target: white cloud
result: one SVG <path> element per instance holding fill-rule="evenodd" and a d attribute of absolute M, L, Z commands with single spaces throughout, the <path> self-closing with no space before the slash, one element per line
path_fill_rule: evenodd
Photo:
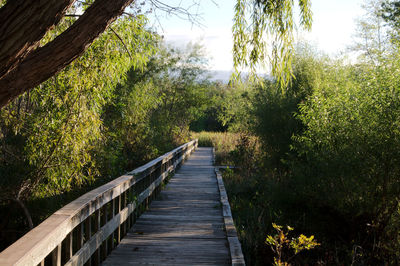
<path fill-rule="evenodd" d="M 205 48 L 209 56 L 209 68 L 213 70 L 231 70 L 232 68 L 232 39 L 230 29 L 219 28 L 221 29 L 214 29 L 206 31 L 200 30 L 194 30 L 189 32 L 185 32 L 178 30 L 174 30 L 165 32 L 165 39 L 167 42 L 181 47 L 185 45 L 190 42 L 200 42 Z"/>
<path fill-rule="evenodd" d="M 166 41 L 182 47 L 191 42 L 200 41 L 206 48 L 211 58 L 209 67 L 213 70 L 231 70 L 233 65 L 232 52 L 232 39 L 231 32 L 233 13 L 233 8 L 235 1 L 227 0 L 217 1 L 219 6 L 215 6 L 212 1 L 205 1 L 203 8 L 205 27 L 201 28 L 192 25 L 186 21 L 180 20 L 175 18 L 165 19 L 161 19 L 164 31 L 160 33 L 165 36 Z M 312 0 L 313 20 L 313 28 L 311 33 L 300 33 L 301 37 L 317 45 L 319 49 L 333 55 L 345 49 L 347 45 L 351 44 L 355 27 L 354 23 L 354 19 L 362 14 L 362 10 L 360 6 L 363 0 L 337 0 L 333 1 L 319 0 Z"/>

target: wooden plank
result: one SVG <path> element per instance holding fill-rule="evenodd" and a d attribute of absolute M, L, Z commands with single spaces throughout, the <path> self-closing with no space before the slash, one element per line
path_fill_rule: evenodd
<path fill-rule="evenodd" d="M 237 236 L 233 237 L 228 237 L 228 239 L 230 251 L 232 263 L 232 265 L 237 266 L 241 266 L 245 265 L 245 263 L 241 248 L 241 245 L 237 237 Z"/>
<path fill-rule="evenodd" d="M 178 215 L 168 214 L 151 214 L 147 213 L 145 213 L 140 217 L 140 221 L 144 221 L 142 220 L 147 219 L 151 221 L 155 221 L 159 219 L 161 220 L 161 219 L 165 221 L 177 221 L 177 220 L 185 222 L 202 221 L 222 221 L 223 223 L 223 218 L 220 216 L 201 215 L 189 216 Z M 139 218 L 138 221 L 139 223 Z"/>

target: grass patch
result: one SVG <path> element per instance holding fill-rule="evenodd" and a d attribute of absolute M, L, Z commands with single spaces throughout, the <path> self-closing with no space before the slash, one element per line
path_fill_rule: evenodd
<path fill-rule="evenodd" d="M 240 137 L 240 133 L 220 132 L 209 132 L 204 131 L 200 132 L 192 132 L 190 136 L 194 139 L 197 138 L 199 142 L 198 146 L 205 147 L 215 147 L 215 165 L 232 165 L 233 163 L 230 157 L 230 153 L 236 148 L 236 144 Z"/>

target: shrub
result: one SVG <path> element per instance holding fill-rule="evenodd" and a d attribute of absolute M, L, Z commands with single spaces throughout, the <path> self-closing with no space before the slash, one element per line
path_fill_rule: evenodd
<path fill-rule="evenodd" d="M 336 212 L 346 217 L 349 223 L 356 227 L 355 245 L 361 246 L 368 258 L 394 263 L 398 259 L 399 241 L 397 236 L 400 229 L 399 203 L 398 198 L 400 190 L 400 79 L 392 74 L 398 70 L 392 61 L 390 66 L 373 68 L 366 67 L 348 68 L 336 68 L 335 74 L 309 97 L 308 101 L 301 104 L 299 118 L 306 127 L 305 131 L 294 138 L 294 148 L 301 156 L 301 160 L 294 160 L 292 164 L 294 183 L 298 190 L 323 206 L 327 206 Z"/>

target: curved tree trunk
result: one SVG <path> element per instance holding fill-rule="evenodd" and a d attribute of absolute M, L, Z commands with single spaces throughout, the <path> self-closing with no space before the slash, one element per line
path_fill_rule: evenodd
<path fill-rule="evenodd" d="M 29 211 L 25 205 L 20 199 L 16 198 L 14 198 L 13 201 L 14 201 L 20 206 L 23 211 L 28 223 L 29 229 L 33 229 L 33 222 Z"/>
<path fill-rule="evenodd" d="M 23 60 L 25 56 L 35 49 L 47 31 L 59 22 L 64 15 L 67 9 L 72 5 L 75 0 L 55 0 L 39 1 L 17 0 L 7 1 L 5 6 L 0 9 L 0 77 L 1 77 L 17 66 L 19 61 Z"/>
<path fill-rule="evenodd" d="M 0 78 L 0 108 L 19 95 L 43 82 L 61 70 L 82 54 L 97 37 L 116 19 L 133 0 L 96 0 L 74 24 L 64 32 L 51 42 L 44 46 L 29 52 L 22 59 L 18 59 L 18 62 Z M 43 2 L 35 0 L 25 0 L 25 2 Z M 63 0 L 53 0 L 57 2 L 74 2 Z M 0 48 L 4 44 L 0 41 Z M 46 3 L 54 1 L 43 1 Z M 13 0 L 19 2 L 19 0 Z"/>

